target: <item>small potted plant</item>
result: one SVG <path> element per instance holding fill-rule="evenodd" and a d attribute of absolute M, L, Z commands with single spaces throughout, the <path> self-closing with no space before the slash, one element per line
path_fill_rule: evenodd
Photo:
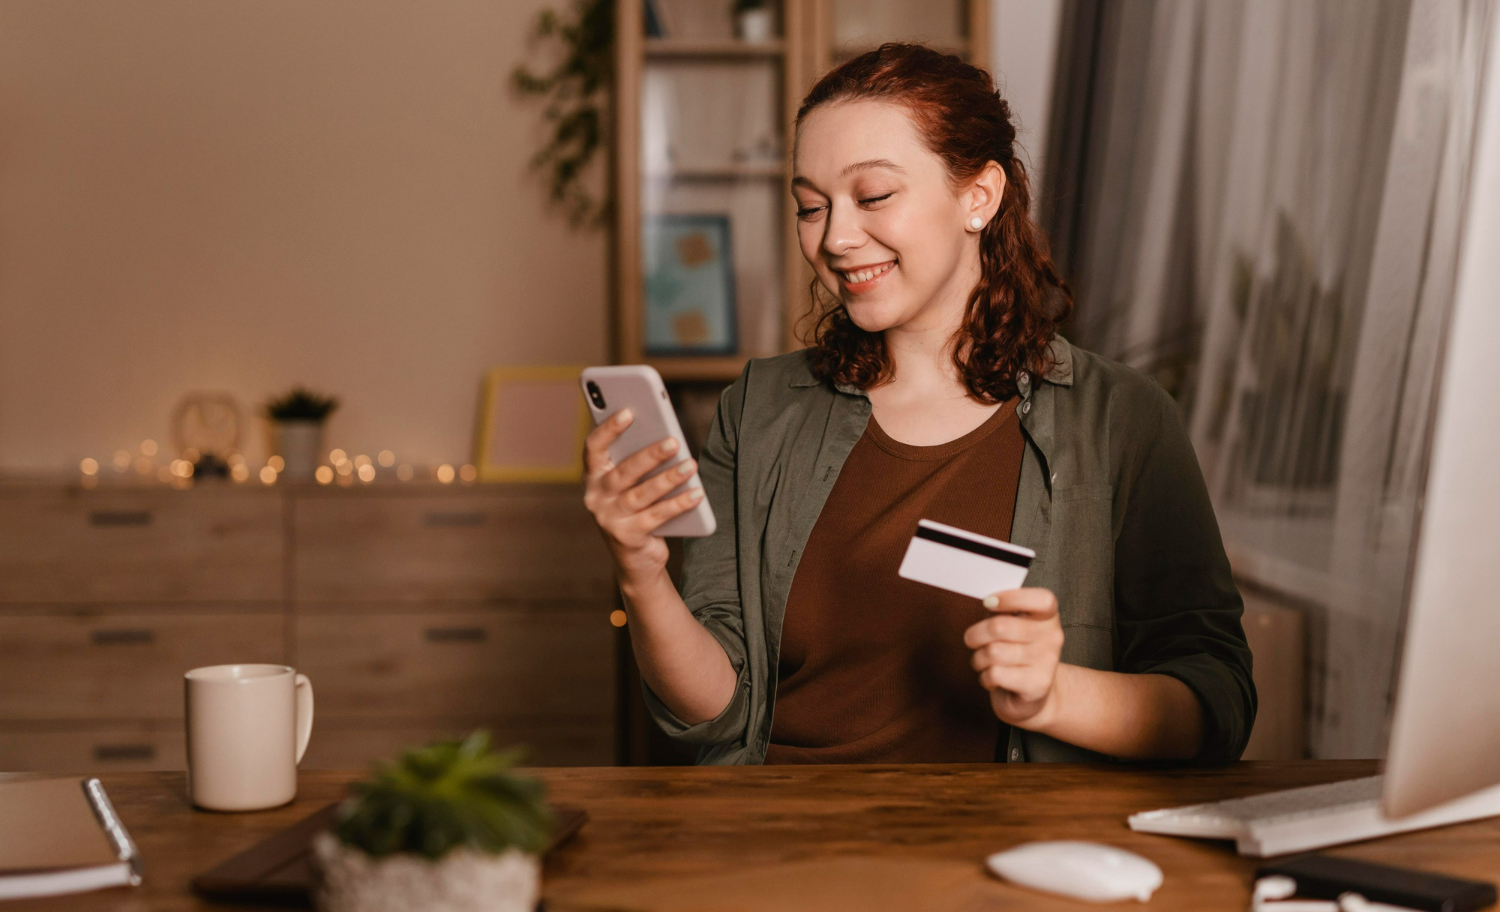
<path fill-rule="evenodd" d="M 735 0 L 733 9 L 736 32 L 740 40 L 748 42 L 767 42 L 773 40 L 775 29 L 774 14 L 767 0 Z"/>
<path fill-rule="evenodd" d="M 319 395 L 297 385 L 289 393 L 267 402 L 266 413 L 273 425 L 273 452 L 284 460 L 282 471 L 290 480 L 313 481 L 323 448 L 323 427 L 325 419 L 339 406 L 336 398 Z"/>
<path fill-rule="evenodd" d="M 339 807 L 333 828 L 315 838 L 314 849 L 321 875 L 317 904 L 325 912 L 479 912 L 534 912 L 540 890 L 540 856 L 554 823 L 541 781 L 513 773 L 519 751 L 492 752 L 488 733 L 479 730 L 460 742 L 442 742 L 403 753 L 396 761 L 379 765 L 371 779 L 351 786 L 351 796 Z"/>

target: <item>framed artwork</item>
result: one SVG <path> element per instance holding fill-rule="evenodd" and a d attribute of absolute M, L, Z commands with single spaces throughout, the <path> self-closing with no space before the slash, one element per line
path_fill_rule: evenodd
<path fill-rule="evenodd" d="M 476 428 L 474 461 L 479 480 L 489 482 L 552 482 L 577 483 L 583 476 L 582 444 L 592 424 L 578 381 L 583 366 L 548 366 L 544 367 L 499 367 L 486 373 Z"/>
<path fill-rule="evenodd" d="M 645 348 L 647 355 L 690 355 L 733 354 L 738 350 L 729 216 L 717 214 L 650 214 L 645 216 L 643 244 L 645 285 Z"/>

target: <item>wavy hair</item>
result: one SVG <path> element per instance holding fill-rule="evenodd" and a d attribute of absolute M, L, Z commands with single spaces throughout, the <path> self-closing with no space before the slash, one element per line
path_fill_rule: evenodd
<path fill-rule="evenodd" d="M 1016 394 L 1019 371 L 1040 377 L 1050 366 L 1048 346 L 1073 307 L 1071 292 L 1055 270 L 1044 235 L 1029 215 L 1030 189 L 1025 167 L 1015 154 L 1015 130 L 1007 102 L 1000 96 L 989 73 L 958 58 L 917 44 L 890 43 L 851 59 L 821 78 L 804 100 L 795 119 L 798 128 L 817 107 L 842 101 L 879 100 L 903 105 L 930 150 L 943 159 L 954 187 L 965 186 L 993 160 L 1008 179 L 998 212 L 980 233 L 981 276 L 970 295 L 953 358 L 970 395 L 983 403 L 1001 402 Z M 814 319 L 811 358 L 812 369 L 821 378 L 866 389 L 892 378 L 893 371 L 882 334 L 864 331 L 854 324 L 842 302 L 820 293 L 821 283 L 815 278 L 811 286 Z"/>

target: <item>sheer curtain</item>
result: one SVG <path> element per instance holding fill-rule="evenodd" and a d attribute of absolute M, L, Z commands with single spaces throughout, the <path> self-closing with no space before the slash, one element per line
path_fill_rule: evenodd
<path fill-rule="evenodd" d="M 1087 104 L 1087 116 L 1055 120 L 1050 220 L 1080 303 L 1071 333 L 1077 343 L 1146 370 L 1177 396 L 1187 416 L 1239 579 L 1304 609 L 1309 627 L 1309 749 L 1314 756 L 1376 756 L 1383 750 L 1412 544 L 1421 493 L 1430 401 L 1452 283 L 1487 31 L 1494 17 L 1490 0 L 1158 0 L 1125 4 L 1074 4 L 1075 23 L 1092 29 L 1066 49 L 1061 104 Z"/>

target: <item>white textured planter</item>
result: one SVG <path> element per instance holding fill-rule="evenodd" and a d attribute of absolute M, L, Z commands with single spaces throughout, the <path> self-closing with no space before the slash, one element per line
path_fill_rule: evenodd
<path fill-rule="evenodd" d="M 323 422 L 308 420 L 272 421 L 274 453 L 281 456 L 285 463 L 282 473 L 290 481 L 313 482 L 322 451 L 323 431 Z"/>
<path fill-rule="evenodd" d="M 767 8 L 748 10 L 738 13 L 735 18 L 736 31 L 740 40 L 754 43 L 769 42 L 775 38 L 775 27 L 774 15 L 771 9 Z"/>
<path fill-rule="evenodd" d="M 405 853 L 375 860 L 361 851 L 347 847 L 326 831 L 314 839 L 314 850 L 321 873 L 316 905 L 325 912 L 534 912 L 540 895 L 540 858 L 514 849 L 495 855 L 457 848 L 437 861 Z"/>

